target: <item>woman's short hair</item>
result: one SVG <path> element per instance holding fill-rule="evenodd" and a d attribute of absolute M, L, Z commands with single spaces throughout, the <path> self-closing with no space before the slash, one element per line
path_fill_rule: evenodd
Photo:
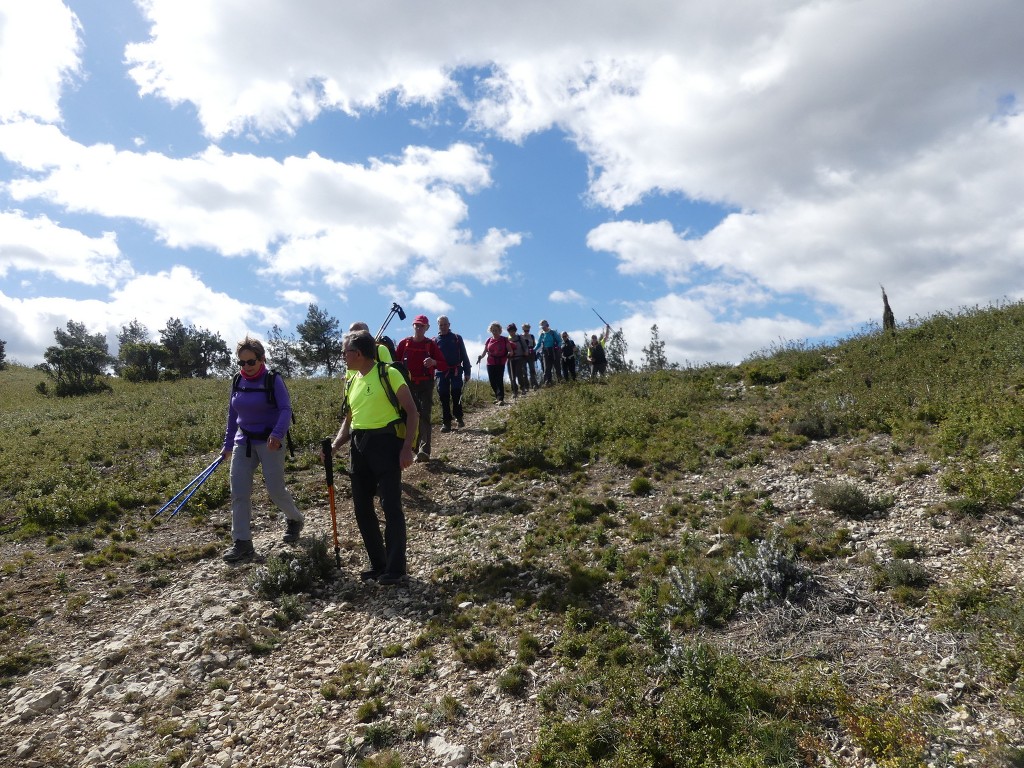
<path fill-rule="evenodd" d="M 265 350 L 261 341 L 247 335 L 244 339 L 238 342 L 236 348 L 236 355 L 240 355 L 244 351 L 250 351 L 261 361 L 265 361 Z"/>
<path fill-rule="evenodd" d="M 373 336 L 367 330 L 358 330 L 346 334 L 343 340 L 343 344 L 348 348 L 358 350 L 365 358 L 377 360 L 377 343 Z"/>

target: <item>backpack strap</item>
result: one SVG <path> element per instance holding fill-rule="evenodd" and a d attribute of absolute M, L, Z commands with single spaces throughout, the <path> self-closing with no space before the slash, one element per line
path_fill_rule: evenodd
<path fill-rule="evenodd" d="M 395 409 L 398 417 L 395 426 L 396 436 L 405 439 L 407 413 L 398 399 L 389 377 L 387 367 L 397 368 L 397 365 L 378 362 L 377 368 L 383 389 L 391 404 Z M 412 443 L 415 447 L 419 437 L 419 425 L 417 421 Z M 408 383 L 408 378 L 400 367 L 398 368 Z"/>

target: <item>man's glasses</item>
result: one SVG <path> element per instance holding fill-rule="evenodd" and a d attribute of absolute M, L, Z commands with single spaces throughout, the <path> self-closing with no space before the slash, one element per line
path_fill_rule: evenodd
<path fill-rule="evenodd" d="M 239 366 L 249 367 L 257 365 L 260 361 L 257 359 L 250 359 L 246 360 L 239 359 L 237 362 Z"/>

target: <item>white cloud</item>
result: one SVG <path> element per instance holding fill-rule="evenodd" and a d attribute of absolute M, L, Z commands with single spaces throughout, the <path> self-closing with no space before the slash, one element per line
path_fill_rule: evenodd
<path fill-rule="evenodd" d="M 55 128 L 22 122 L 0 126 L 0 153 L 34 174 L 17 177 L 6 186 L 11 197 L 18 201 L 46 200 L 70 210 L 113 218 L 131 218 L 152 229 L 162 241 L 174 248 L 207 248 L 226 256 L 256 255 L 262 262 L 262 273 L 283 278 L 322 273 L 326 284 L 341 291 L 353 280 L 375 279 L 412 269 L 415 286 L 435 285 L 439 279 L 470 276 L 487 283 L 502 278 L 501 267 L 506 251 L 521 241 L 518 234 L 491 229 L 478 241 L 462 225 L 469 212 L 461 194 L 471 194 L 491 183 L 486 156 L 465 143 L 438 150 L 409 146 L 400 157 L 359 165 L 336 162 L 313 154 L 279 160 L 249 154 L 227 153 L 213 145 L 194 157 L 175 159 L 153 152 L 119 151 L 108 145 L 84 146 L 60 134 Z"/>
<path fill-rule="evenodd" d="M 61 118 L 59 103 L 63 87 L 80 74 L 80 29 L 77 17 L 60 0 L 3 0 L 0 4 L 0 121 L 28 118 L 57 123 Z"/>
<path fill-rule="evenodd" d="M 664 220 L 651 223 L 628 221 L 608 222 L 598 226 L 587 235 L 587 246 L 596 251 L 606 251 L 616 254 L 619 260 L 618 271 L 623 274 L 638 275 L 652 274 L 659 275 L 670 284 L 687 281 L 688 274 L 694 261 L 693 244 L 675 232 L 670 222 Z"/>
<path fill-rule="evenodd" d="M 287 324 L 288 319 L 276 308 L 248 304 L 208 287 L 190 269 L 175 267 L 167 271 L 136 276 L 110 295 L 109 300 L 81 300 L 59 297 L 13 298 L 0 291 L 0 321 L 9 358 L 30 366 L 41 361 L 44 349 L 54 344 L 53 329 L 66 327 L 68 320 L 84 323 L 91 333 L 106 333 L 111 351 L 116 351 L 116 336 L 122 327 L 136 319 L 146 326 L 155 340 L 171 317 L 221 335 L 229 347 L 249 332 L 263 337 L 272 324 Z M 173 296 L 173 303 L 160 299 Z"/>
<path fill-rule="evenodd" d="M 427 314 L 429 317 L 450 312 L 454 307 L 435 293 L 431 291 L 419 291 L 412 296 L 409 302 L 410 306 L 415 308 L 413 312 Z"/>
<path fill-rule="evenodd" d="M 638 365 L 642 364 L 644 347 L 650 343 L 652 326 L 658 324 L 659 339 L 664 342 L 667 359 L 678 363 L 712 361 L 737 363 L 757 350 L 765 349 L 782 339 L 797 340 L 810 338 L 820 334 L 821 326 L 801 321 L 781 314 L 750 316 L 724 320 L 714 304 L 675 294 L 668 294 L 611 324 L 614 330 L 622 329 L 624 336 L 629 342 L 628 357 Z"/>
<path fill-rule="evenodd" d="M 0 277 L 7 277 L 14 273 L 47 273 L 63 281 L 112 287 L 119 281 L 130 277 L 133 273 L 132 267 L 119 251 L 114 232 L 107 232 L 99 237 L 90 237 L 79 231 L 64 227 L 44 216 L 30 218 L 20 211 L 0 211 Z"/>
<path fill-rule="evenodd" d="M 306 307 L 312 303 L 317 303 L 317 298 L 312 292 L 297 290 L 283 290 L 277 294 L 285 303 L 300 305 Z"/>
<path fill-rule="evenodd" d="M 567 290 L 560 290 L 552 291 L 549 295 L 549 301 L 556 303 L 581 304 L 585 301 L 583 295 L 572 289 Z"/>

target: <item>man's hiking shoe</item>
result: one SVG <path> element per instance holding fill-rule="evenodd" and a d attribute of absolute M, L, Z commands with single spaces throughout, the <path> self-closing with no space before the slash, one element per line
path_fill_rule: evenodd
<path fill-rule="evenodd" d="M 230 563 L 246 561 L 254 557 L 255 553 L 254 547 L 251 540 L 235 540 L 231 548 L 225 551 L 223 555 L 223 560 Z"/>
<path fill-rule="evenodd" d="M 422 463 L 430 461 L 430 454 L 423 450 L 420 450 L 416 456 L 416 461 Z"/>
<path fill-rule="evenodd" d="M 375 569 L 363 571 L 360 574 L 360 579 L 365 582 L 366 581 L 375 581 L 381 576 L 383 572 Z"/>
<path fill-rule="evenodd" d="M 304 522 L 290 519 L 286 520 L 286 530 L 283 536 L 283 541 L 286 543 L 292 543 L 298 541 L 301 532 L 304 526 Z"/>
<path fill-rule="evenodd" d="M 402 584 L 406 578 L 404 574 L 383 573 L 376 579 L 378 584 L 389 586 Z"/>
<path fill-rule="evenodd" d="M 447 433 L 451 432 L 452 428 L 450 424 L 445 424 L 441 427 L 440 432 L 443 433 Z"/>
<path fill-rule="evenodd" d="M 457 422 L 459 428 L 464 428 L 465 424 L 464 419 L 458 417 Z"/>

